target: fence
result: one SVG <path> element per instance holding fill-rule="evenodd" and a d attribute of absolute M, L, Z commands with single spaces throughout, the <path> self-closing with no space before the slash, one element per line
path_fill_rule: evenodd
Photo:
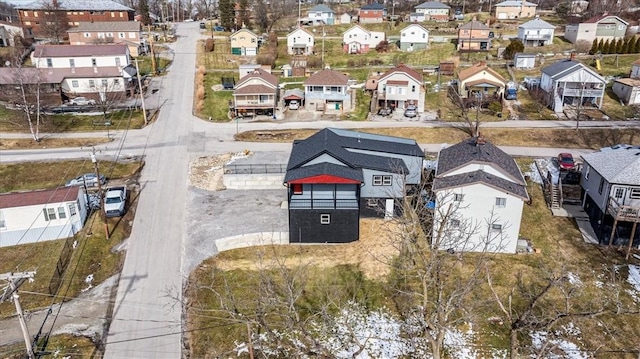
<path fill-rule="evenodd" d="M 271 173 L 278 174 L 286 172 L 286 164 L 229 164 L 224 166 L 224 174 L 266 174 Z"/>

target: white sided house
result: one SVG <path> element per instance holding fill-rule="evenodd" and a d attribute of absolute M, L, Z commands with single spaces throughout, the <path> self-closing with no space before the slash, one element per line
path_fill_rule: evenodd
<path fill-rule="evenodd" d="M 440 151 L 433 186 L 435 201 L 432 246 L 441 250 L 453 250 L 457 252 L 479 252 L 516 253 L 524 202 L 529 200 L 524 177 L 513 158 L 494 145 L 479 137 L 468 139 Z"/>
<path fill-rule="evenodd" d="M 400 49 L 403 51 L 407 51 L 409 52 L 417 50 L 427 49 L 429 46 L 429 31 L 421 25 L 417 24 L 411 24 L 401 30 L 400 41 Z"/>
<path fill-rule="evenodd" d="M 540 83 L 540 87 L 546 94 L 547 105 L 553 110 L 558 113 L 563 111 L 565 105 L 578 106 L 590 106 L 601 108 L 605 92 L 606 82 L 603 77 L 590 68 L 579 62 L 572 60 L 562 60 L 543 68 Z"/>
<path fill-rule="evenodd" d="M 375 49 L 378 44 L 386 39 L 386 35 L 384 32 L 370 31 L 359 25 L 355 25 L 343 33 L 343 51 L 346 53 L 353 54 L 366 53 L 371 49 Z"/>
<path fill-rule="evenodd" d="M 288 54 L 293 55 L 311 55 L 314 50 L 314 34 L 307 30 L 303 28 L 298 28 L 293 31 L 287 35 L 287 50 Z"/>
<path fill-rule="evenodd" d="M 555 26 L 545 21 L 538 18 L 536 18 L 518 26 L 518 37 L 524 45 L 526 47 L 535 47 L 549 45 L 553 44 Z"/>
<path fill-rule="evenodd" d="M 417 112 L 420 113 L 424 112 L 425 100 L 425 90 L 423 84 L 423 77 L 421 73 L 401 63 L 399 66 L 389 70 L 380 76 L 377 82 L 377 92 L 378 106 L 386 108 L 397 108 L 404 109 L 408 105 L 413 105 L 417 107 Z"/>
<path fill-rule="evenodd" d="M 124 67 L 130 64 L 130 53 L 127 44 L 101 44 L 99 45 L 36 45 L 31 55 L 32 64 L 38 68 L 64 68 L 68 69 L 79 68 Z"/>
<path fill-rule="evenodd" d="M 85 193 L 81 187 L 68 187 L 64 188 L 26 192 L 0 194 L 0 247 L 4 247 L 37 242 L 61 239 L 73 236 L 82 229 L 87 217 L 87 203 Z"/>

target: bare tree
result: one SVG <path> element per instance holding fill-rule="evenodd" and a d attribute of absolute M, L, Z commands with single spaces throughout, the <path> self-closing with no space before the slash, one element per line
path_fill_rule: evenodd
<path fill-rule="evenodd" d="M 452 103 L 455 108 L 456 115 L 461 125 L 454 127 L 465 133 L 470 137 L 478 136 L 480 124 L 478 115 L 475 120 L 470 117 L 470 113 L 469 102 L 464 99 L 458 91 L 457 86 L 449 86 L 448 92 L 448 96 Z"/>
<path fill-rule="evenodd" d="M 96 101 L 96 107 L 99 108 L 106 124 L 108 121 L 108 114 L 111 110 L 119 105 L 125 97 L 126 90 L 126 86 L 122 78 L 114 78 L 110 79 L 106 78 L 99 81 L 100 82 L 94 80 L 92 85 L 90 83 L 86 90 L 92 93 L 97 93 L 98 97 Z"/>
<path fill-rule="evenodd" d="M 24 114 L 24 117 L 28 124 L 30 132 L 34 141 L 40 142 L 39 129 L 42 120 L 41 103 L 41 96 L 44 79 L 44 75 L 40 69 L 23 67 L 21 59 L 21 55 L 18 51 L 14 51 L 11 62 L 17 66 L 12 69 L 13 74 L 12 81 L 15 85 L 10 91 L 11 93 L 7 94 L 18 106 Z"/>
<path fill-rule="evenodd" d="M 57 1 L 51 1 L 53 2 L 43 4 L 43 19 L 40 28 L 41 35 L 51 40 L 55 44 L 63 42 L 66 36 L 67 31 L 69 28 L 69 21 L 66 10 L 62 9 Z"/>

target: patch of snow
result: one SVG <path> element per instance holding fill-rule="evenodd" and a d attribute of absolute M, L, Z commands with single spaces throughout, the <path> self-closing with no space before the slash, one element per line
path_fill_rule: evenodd
<path fill-rule="evenodd" d="M 542 177 L 541 177 L 539 172 L 536 167 L 535 163 L 531 163 L 529 169 L 529 171 L 525 172 L 524 175 L 529 177 L 531 181 L 538 184 L 542 184 L 543 182 Z"/>
<path fill-rule="evenodd" d="M 589 355 L 581 350 L 576 343 L 568 341 L 565 337 L 571 337 L 579 340 L 581 331 L 570 322 L 567 326 L 562 326 L 560 330 L 550 333 L 543 331 L 539 331 L 531 333 L 532 344 L 535 354 L 530 356 L 538 358 L 542 357 L 550 359 L 589 359 Z"/>
<path fill-rule="evenodd" d="M 640 266 L 634 265 L 629 265 L 629 270 L 628 281 L 634 288 L 636 292 L 640 292 Z"/>
<path fill-rule="evenodd" d="M 579 287 L 583 285 L 583 284 L 581 280 L 578 275 L 571 272 L 568 272 L 567 274 L 567 278 L 570 284 L 574 285 Z"/>
<path fill-rule="evenodd" d="M 602 289 L 604 286 L 604 282 L 600 281 L 601 280 L 596 280 L 595 282 L 594 280 L 594 284 L 598 289 Z"/>
<path fill-rule="evenodd" d="M 91 283 L 92 283 L 94 279 L 94 275 L 92 274 L 91 274 L 87 276 L 84 281 L 87 285 L 87 287 L 83 289 L 81 289 L 81 293 L 83 293 L 89 290 L 94 287 L 93 286 Z"/>

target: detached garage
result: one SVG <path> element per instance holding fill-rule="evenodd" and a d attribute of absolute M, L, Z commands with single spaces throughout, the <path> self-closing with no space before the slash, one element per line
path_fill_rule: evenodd
<path fill-rule="evenodd" d="M 640 79 L 630 78 L 622 78 L 615 81 L 613 85 L 612 90 L 625 105 L 640 105 Z"/>
<path fill-rule="evenodd" d="M 535 66 L 536 55 L 534 54 L 520 53 L 516 53 L 514 56 L 514 67 L 517 69 L 533 69 Z"/>

